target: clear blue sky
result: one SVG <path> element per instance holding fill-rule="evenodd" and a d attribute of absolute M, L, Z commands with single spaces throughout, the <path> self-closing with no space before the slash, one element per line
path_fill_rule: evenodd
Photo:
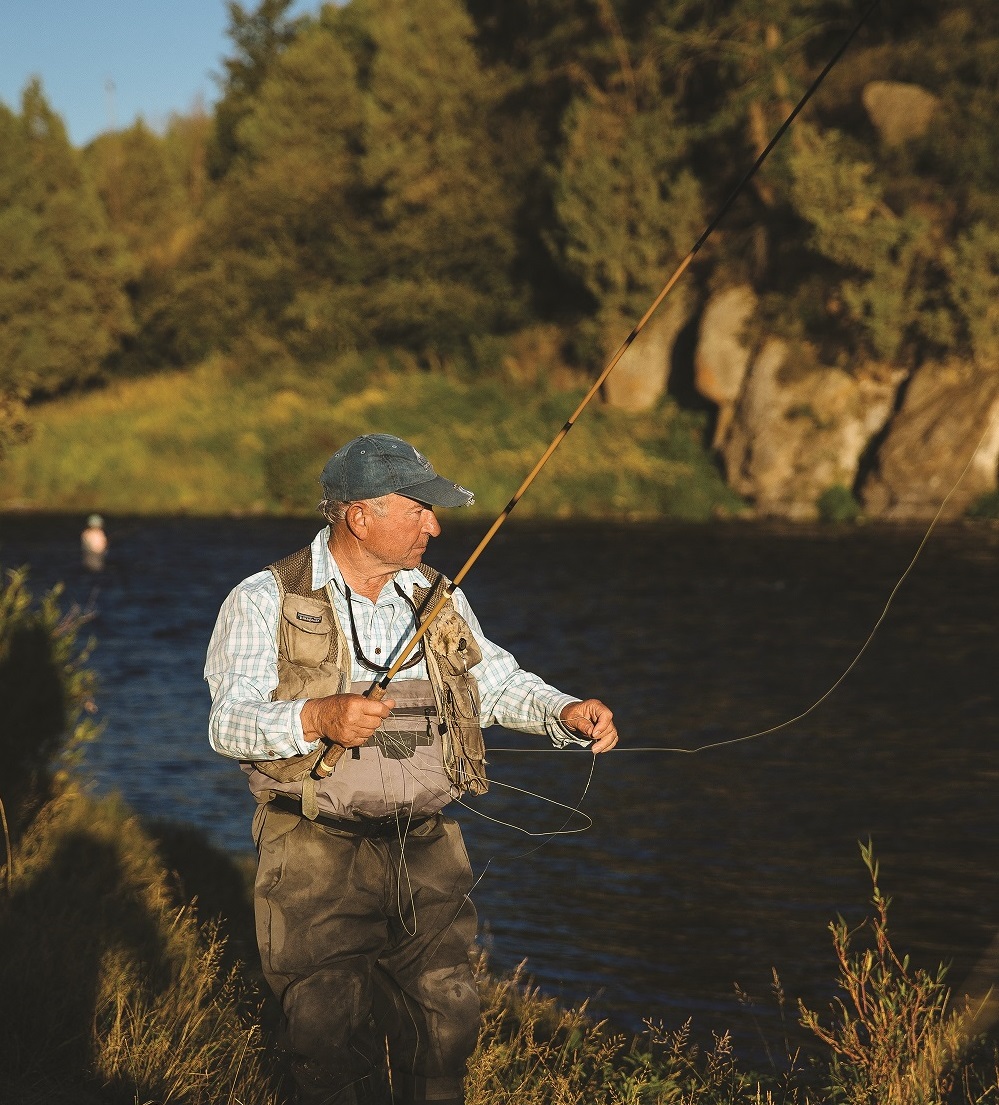
<path fill-rule="evenodd" d="M 18 111 L 22 89 L 33 74 L 41 78 L 48 102 L 66 123 L 71 141 L 79 147 L 107 128 L 129 126 L 139 115 L 153 128 L 161 128 L 172 112 L 187 112 L 199 97 L 208 108 L 219 96 L 212 74 L 222 74 L 221 58 L 231 52 L 226 30 L 229 15 L 224 0 L 0 0 L 0 100 Z M 320 0 L 294 0 L 290 14 L 314 13 L 320 6 Z M 255 10 L 258 0 L 243 0 L 244 9 Z"/>

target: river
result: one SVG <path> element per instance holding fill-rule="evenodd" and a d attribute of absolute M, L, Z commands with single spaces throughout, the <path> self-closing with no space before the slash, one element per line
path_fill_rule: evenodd
<path fill-rule="evenodd" d="M 675 1028 L 691 1016 L 696 1036 L 732 1028 L 737 1049 L 747 1053 L 782 1031 L 771 991 L 775 969 L 787 996 L 825 1009 L 834 992 L 835 964 L 827 925 L 839 914 L 856 923 L 869 913 L 870 884 L 857 843 L 872 840 L 898 944 L 920 966 L 947 962 L 959 983 L 997 932 L 999 835 L 997 654 L 999 530 L 987 526 L 941 528 L 933 534 L 867 650 L 841 685 L 802 720 L 756 739 L 736 740 L 795 718 L 823 696 L 855 658 L 920 543 L 922 530 L 787 527 L 759 524 L 509 524 L 467 578 L 465 589 L 487 632 L 560 689 L 601 697 L 614 707 L 622 737 L 620 749 L 595 761 L 587 752 L 548 752 L 538 738 L 487 732 L 494 788 L 470 809 L 459 809 L 474 869 L 483 943 L 498 971 L 522 962 L 542 989 L 573 1003 L 590 997 L 593 1012 L 630 1031 L 649 1019 Z M 0 515 L 0 565 L 31 564 L 34 591 L 65 580 L 68 599 L 92 609 L 104 736 L 89 750 L 85 769 L 98 791 L 118 790 L 140 814 L 192 823 L 231 854 L 247 853 L 251 803 L 238 768 L 211 752 L 205 736 L 209 699 L 202 677 L 205 647 L 220 603 L 236 581 L 311 539 L 318 525 L 305 519 L 108 519 L 113 557 L 99 576 L 81 571 L 77 546 L 82 517 Z M 485 528 L 447 520 L 429 560 L 453 575 Z M 670 750 L 733 741 L 692 755 Z M 760 1002 L 752 1009 L 736 996 L 736 986 Z"/>

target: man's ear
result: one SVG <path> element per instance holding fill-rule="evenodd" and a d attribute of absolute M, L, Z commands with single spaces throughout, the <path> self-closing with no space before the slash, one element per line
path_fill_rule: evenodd
<path fill-rule="evenodd" d="M 366 536 L 368 527 L 368 510 L 364 502 L 353 502 L 346 508 L 344 519 L 349 530 L 354 537 L 360 540 Z"/>

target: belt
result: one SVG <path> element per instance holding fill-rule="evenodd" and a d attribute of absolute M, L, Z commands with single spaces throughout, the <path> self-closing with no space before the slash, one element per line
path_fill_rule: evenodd
<path fill-rule="evenodd" d="M 368 838 L 382 838 L 397 837 L 400 833 L 404 834 L 439 818 L 439 813 L 410 818 L 405 813 L 401 813 L 375 818 L 353 819 L 337 818 L 321 813 L 316 816 L 314 823 L 353 835 Z M 298 815 L 304 819 L 300 800 L 289 795 L 278 794 L 271 799 L 269 804 L 280 810 Z"/>

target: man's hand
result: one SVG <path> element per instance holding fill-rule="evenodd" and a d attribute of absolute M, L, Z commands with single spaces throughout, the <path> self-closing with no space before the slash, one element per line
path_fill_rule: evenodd
<path fill-rule="evenodd" d="M 604 752 L 613 748 L 618 743 L 618 733 L 613 721 L 613 715 L 610 709 L 599 700 L 589 699 L 581 702 L 571 703 L 564 707 L 560 714 L 560 720 L 566 727 L 594 741 L 591 750 L 594 754 Z"/>
<path fill-rule="evenodd" d="M 359 694 L 348 693 L 307 700 L 301 712 L 301 720 L 305 739 L 310 742 L 323 738 L 347 748 L 363 745 L 389 715 L 395 704 L 394 700 L 388 698 L 378 701 Z"/>

